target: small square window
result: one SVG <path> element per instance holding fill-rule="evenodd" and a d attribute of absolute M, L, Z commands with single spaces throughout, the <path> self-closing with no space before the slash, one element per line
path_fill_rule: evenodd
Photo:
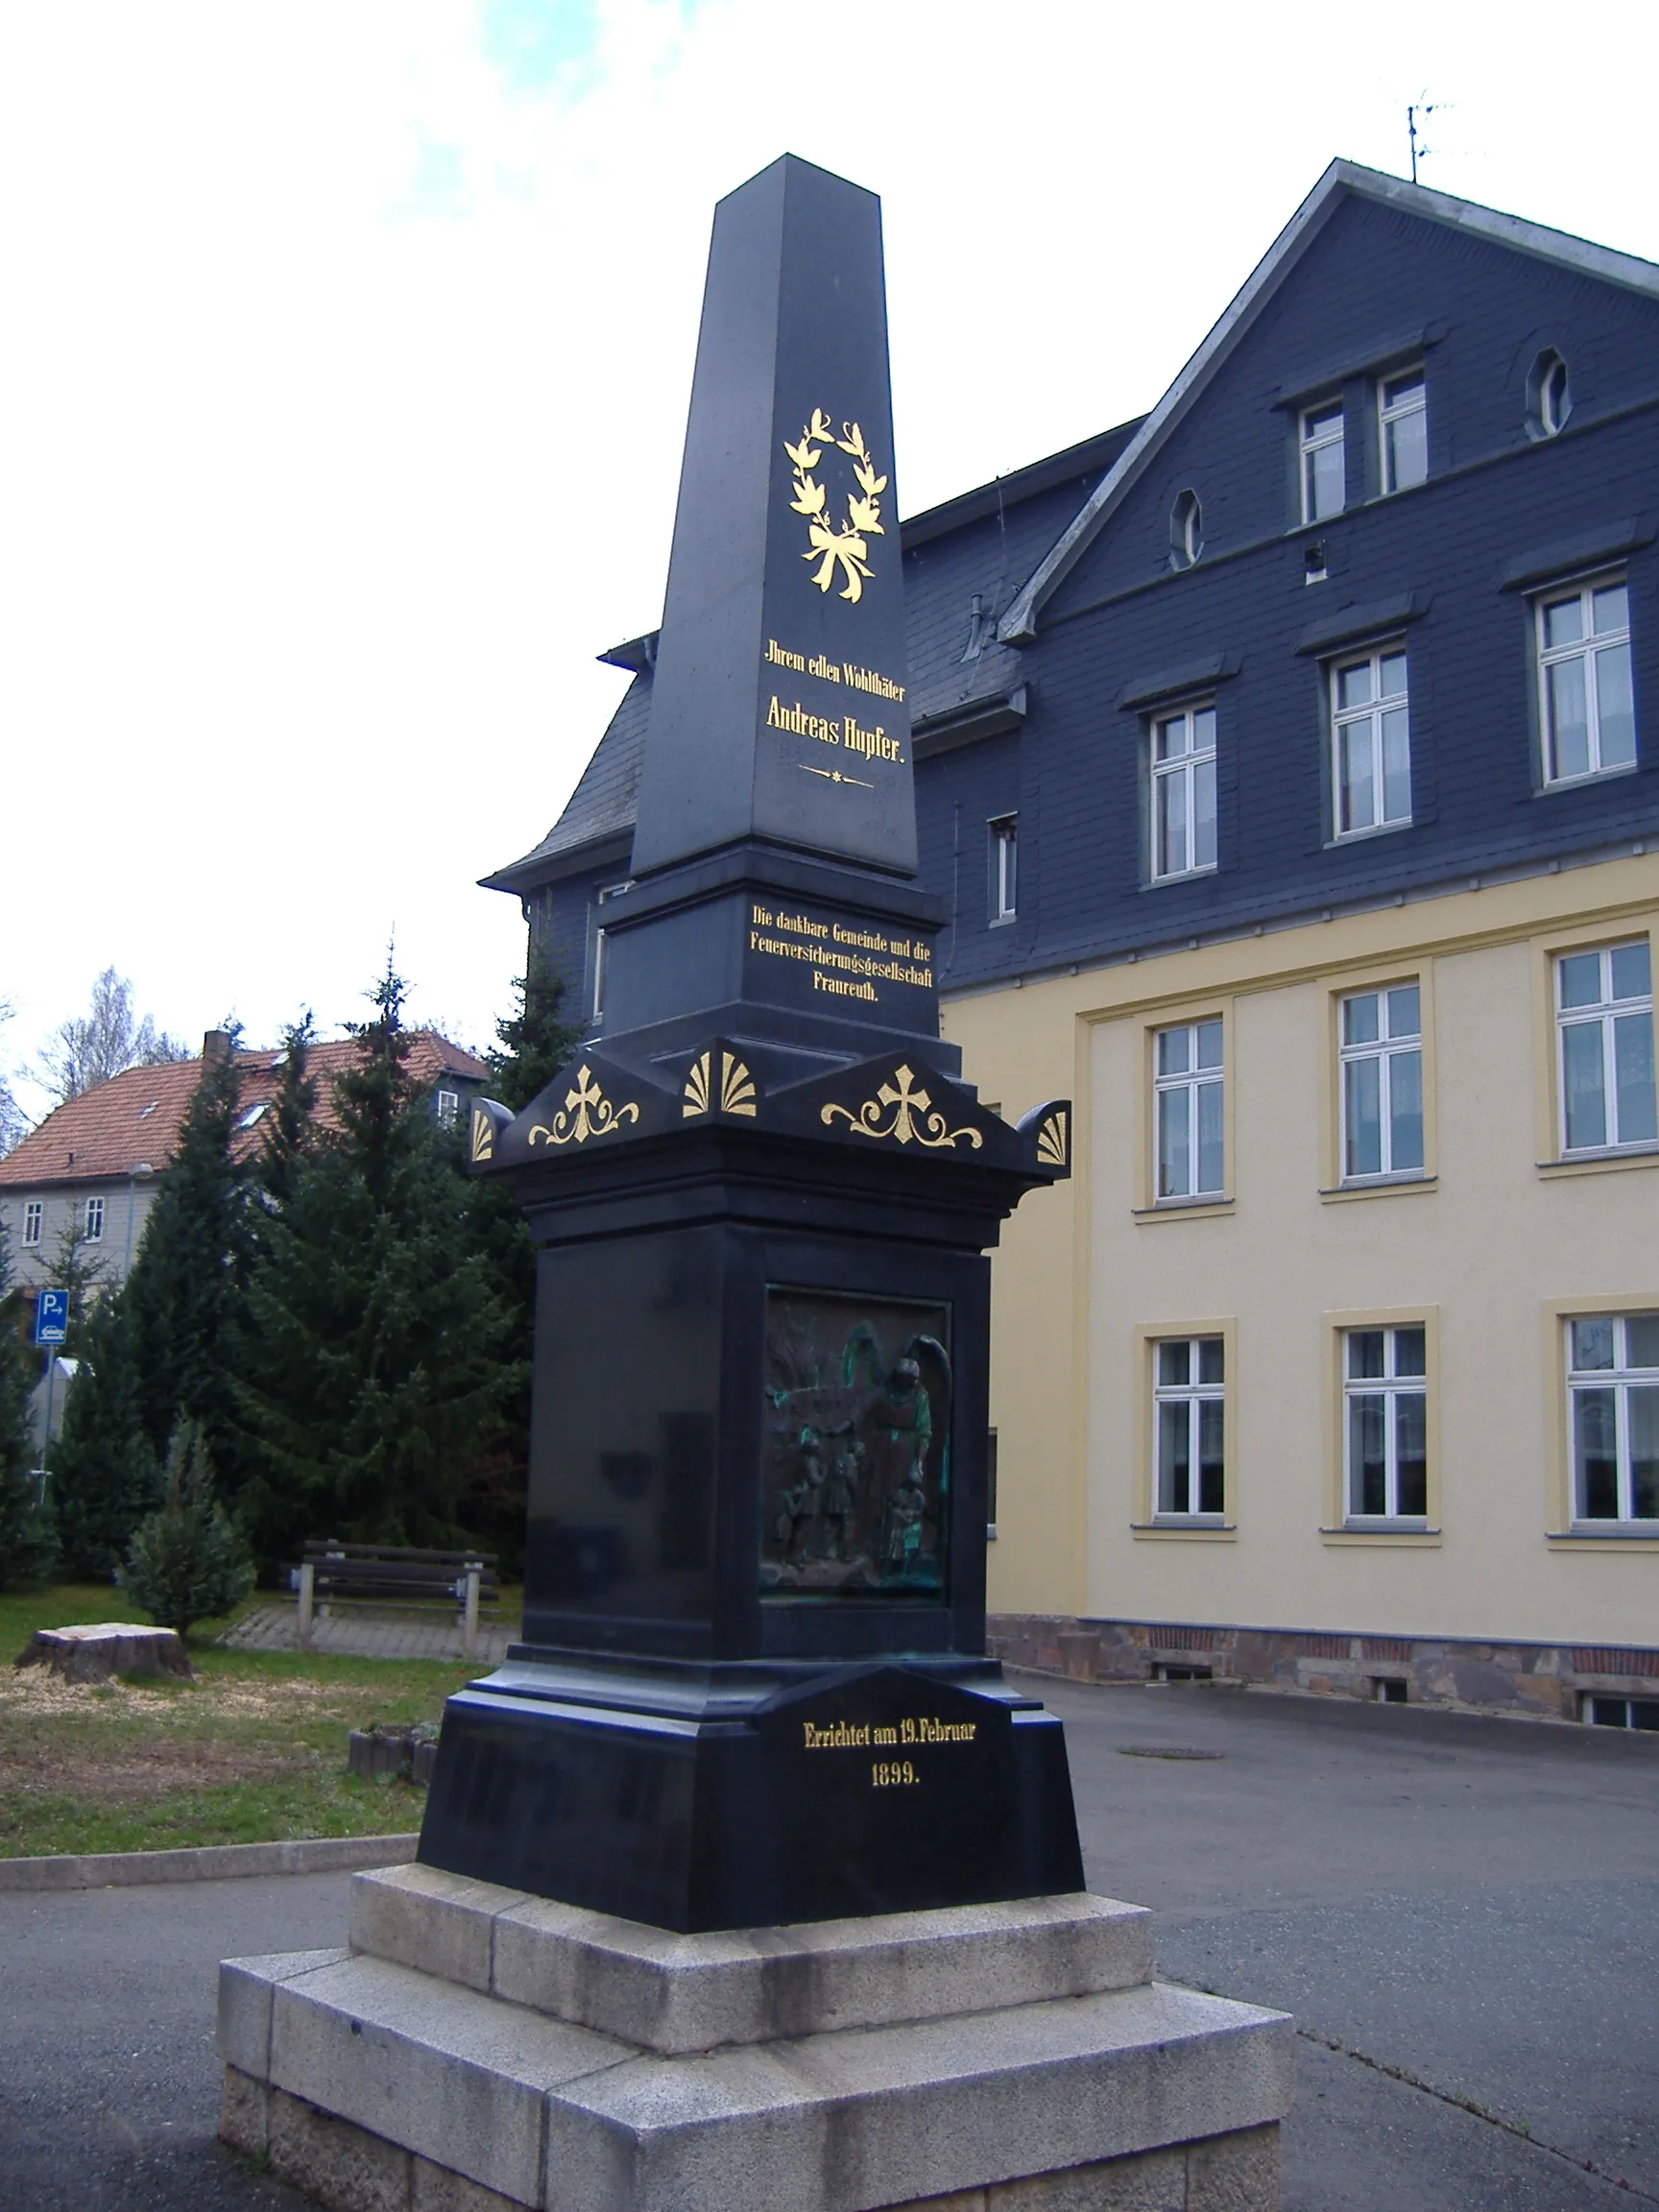
<path fill-rule="evenodd" d="M 1659 1730 L 1659 1700 L 1593 1695 L 1583 1698 L 1580 1717 L 1587 1724 L 1643 1730 Z"/>
<path fill-rule="evenodd" d="M 1303 411 L 1299 426 L 1301 501 L 1302 522 L 1311 523 L 1342 511 L 1345 505 L 1344 412 L 1341 399 L 1333 399 Z"/>

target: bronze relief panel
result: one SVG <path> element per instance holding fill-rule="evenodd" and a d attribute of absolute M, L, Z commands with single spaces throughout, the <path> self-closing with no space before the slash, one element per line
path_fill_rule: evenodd
<path fill-rule="evenodd" d="M 875 1596 L 945 1599 L 949 1547 L 952 1387 L 949 1305 L 844 1295 L 769 1286 L 766 1307 L 759 1580 L 765 1595 L 851 1598 Z"/>

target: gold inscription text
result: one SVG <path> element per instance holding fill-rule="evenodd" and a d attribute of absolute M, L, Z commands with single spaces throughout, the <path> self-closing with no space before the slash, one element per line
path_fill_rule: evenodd
<path fill-rule="evenodd" d="M 749 950 L 762 955 L 806 963 L 812 971 L 814 990 L 875 1002 L 878 982 L 894 982 L 932 989 L 931 948 L 926 942 L 841 923 L 815 921 L 805 913 L 775 910 L 757 902 L 752 902 Z"/>
<path fill-rule="evenodd" d="M 968 1743 L 975 1742 L 977 1723 L 943 1721 L 926 1716 L 903 1719 L 896 1726 L 841 1720 L 827 1725 L 804 1720 L 804 1748 L 810 1750 L 864 1749 L 875 1747 Z"/>

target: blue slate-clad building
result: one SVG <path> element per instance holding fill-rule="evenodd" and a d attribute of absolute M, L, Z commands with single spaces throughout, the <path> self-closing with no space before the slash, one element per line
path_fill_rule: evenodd
<path fill-rule="evenodd" d="M 1369 1695 L 1447 1698 L 1631 1724 L 1659 1723 L 1659 1286 L 1650 943 L 1659 899 L 1659 268 L 1392 179 L 1335 163 L 1151 414 L 904 524 L 922 878 L 951 905 L 938 955 L 948 1028 L 982 1094 L 1015 1114 L 1049 1092 L 1075 1096 L 1077 1177 L 1023 1210 L 998 1257 L 995 1411 L 1002 1474 L 992 1590 L 1005 1649 L 1075 1671 L 1228 1674 Z M 610 654 L 636 679 L 557 827 L 536 851 L 498 875 L 602 1031 L 604 893 L 626 879 L 653 639 Z"/>

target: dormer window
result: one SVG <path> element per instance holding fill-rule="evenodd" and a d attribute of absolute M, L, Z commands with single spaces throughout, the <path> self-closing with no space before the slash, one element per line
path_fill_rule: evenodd
<path fill-rule="evenodd" d="M 1421 365 L 1382 381 L 1379 390 L 1379 419 L 1382 446 L 1382 483 L 1384 493 L 1392 493 L 1424 483 L 1428 473 L 1426 386 Z"/>
<path fill-rule="evenodd" d="M 1299 430 L 1302 521 L 1309 524 L 1342 511 L 1345 504 L 1344 409 L 1338 397 L 1302 411 Z"/>
<path fill-rule="evenodd" d="M 1180 493 L 1172 506 L 1169 530 L 1171 566 L 1178 570 L 1192 566 L 1200 559 L 1203 549 L 1202 508 L 1196 493 L 1190 488 Z"/>
<path fill-rule="evenodd" d="M 1528 432 L 1535 438 L 1553 438 L 1564 426 L 1572 410 L 1567 365 L 1563 357 L 1552 349 L 1546 349 L 1534 359 L 1527 380 Z"/>

